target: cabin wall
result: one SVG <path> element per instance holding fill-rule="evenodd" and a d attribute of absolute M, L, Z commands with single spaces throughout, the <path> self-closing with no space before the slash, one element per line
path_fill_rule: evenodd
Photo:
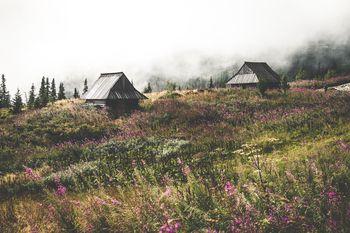
<path fill-rule="evenodd" d="M 249 88 L 257 88 L 258 84 L 259 83 L 248 83 L 244 84 L 240 83 L 241 84 L 228 84 L 227 86 L 230 88 L 240 88 L 244 89 Z M 280 88 L 280 84 L 278 83 L 269 83 L 268 85 L 268 89 L 271 89 Z"/>
<path fill-rule="evenodd" d="M 233 88 L 244 88 L 242 89 L 251 88 L 255 88 L 257 87 L 257 83 L 250 83 L 246 84 L 228 84 L 228 87 Z"/>
<path fill-rule="evenodd" d="M 121 115 L 125 113 L 130 113 L 131 111 L 136 109 L 139 108 L 139 100 L 135 99 L 132 99 L 128 100 L 108 100 L 107 99 L 106 104 L 110 112 L 117 115 Z"/>
<path fill-rule="evenodd" d="M 87 103 L 91 103 L 97 105 L 106 105 L 106 101 L 104 100 L 95 100 L 87 99 L 86 101 Z"/>

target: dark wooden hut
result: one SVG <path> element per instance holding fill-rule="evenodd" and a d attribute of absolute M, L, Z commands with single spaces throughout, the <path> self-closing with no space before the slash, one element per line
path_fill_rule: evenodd
<path fill-rule="evenodd" d="M 88 103 L 95 105 L 108 107 L 111 111 L 117 114 L 121 114 L 129 111 L 138 107 L 139 100 L 148 98 L 145 96 L 136 89 L 123 72 L 117 72 L 115 73 L 101 73 L 100 77 L 96 80 L 90 89 L 83 95 L 83 99 Z"/>
<path fill-rule="evenodd" d="M 244 87 L 242 88 L 251 87 L 257 87 L 259 82 L 265 82 L 268 88 L 276 88 L 280 86 L 280 77 L 267 63 L 263 62 L 245 62 L 239 70 L 227 83 L 227 87 Z"/>

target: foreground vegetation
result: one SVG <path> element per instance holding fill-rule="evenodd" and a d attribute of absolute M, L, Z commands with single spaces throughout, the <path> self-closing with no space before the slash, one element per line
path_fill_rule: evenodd
<path fill-rule="evenodd" d="M 4 110 L 0 113 L 0 232 L 226 232 L 350 232 L 350 202 L 350 94 L 296 89 L 285 94 L 278 92 L 270 92 L 263 98 L 255 90 L 229 90 L 223 89 L 203 92 L 183 92 L 179 94 L 168 94 L 156 100 L 152 99 L 142 102 L 142 110 L 115 120 L 111 118 L 105 112 L 87 107 L 78 101 L 61 101 L 40 110 L 28 111 L 15 117 Z"/>

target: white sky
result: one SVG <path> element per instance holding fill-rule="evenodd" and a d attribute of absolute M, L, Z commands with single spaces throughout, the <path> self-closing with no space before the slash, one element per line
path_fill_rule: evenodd
<path fill-rule="evenodd" d="M 323 35 L 342 38 L 348 31 L 350 22 L 350 0 L 197 0 L 123 0 L 90 0 L 0 0 L 0 73 L 5 73 L 8 80 L 8 85 L 12 93 L 17 87 L 24 91 L 28 91 L 32 82 L 38 83 L 43 75 L 58 80 L 75 79 L 79 81 L 86 77 L 93 81 L 101 72 L 123 71 L 141 87 L 147 79 L 147 75 L 155 68 L 175 73 L 179 66 L 186 70 L 186 75 L 195 75 L 199 56 L 231 57 L 236 56 L 251 58 L 262 54 L 275 53 L 279 58 L 308 41 Z"/>

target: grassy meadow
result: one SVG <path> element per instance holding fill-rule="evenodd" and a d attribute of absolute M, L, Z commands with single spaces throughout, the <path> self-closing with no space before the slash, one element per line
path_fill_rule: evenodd
<path fill-rule="evenodd" d="M 155 95 L 141 103 L 141 109 L 129 115 L 114 119 L 105 111 L 85 106 L 82 101 L 59 101 L 41 110 L 28 110 L 17 116 L 12 115 L 4 109 L 0 110 L 0 232 L 211 232 L 350 232 L 350 93 L 330 91 L 326 92 L 296 88 L 285 93 L 270 90 L 264 98 L 255 90 L 223 89 L 196 92 L 184 91 L 178 94 L 166 93 L 161 97 Z"/>

